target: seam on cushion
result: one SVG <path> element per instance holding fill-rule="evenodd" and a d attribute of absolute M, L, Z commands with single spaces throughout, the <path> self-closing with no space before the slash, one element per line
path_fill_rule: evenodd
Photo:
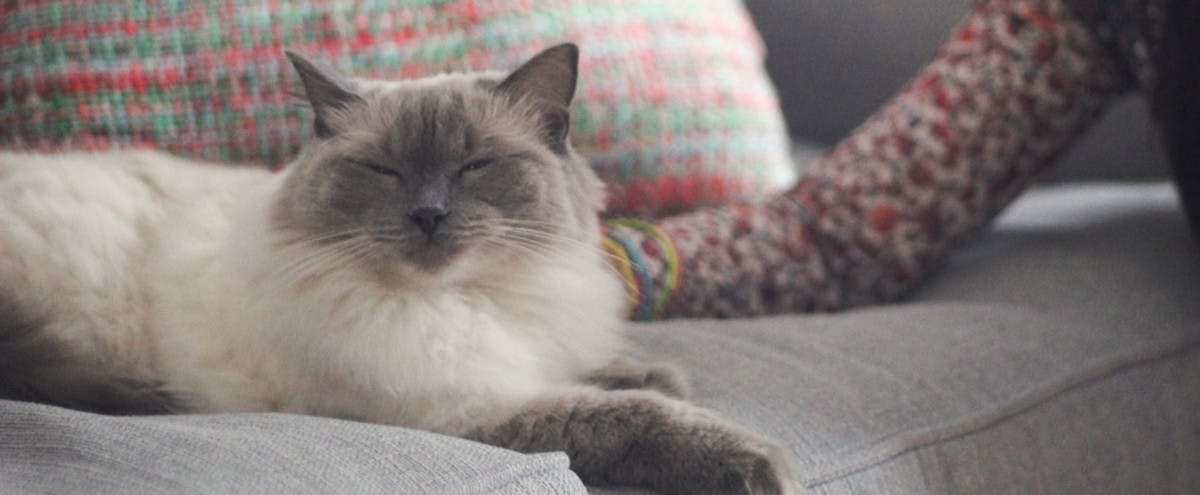
<path fill-rule="evenodd" d="M 525 457 L 516 469 L 502 467 L 465 480 L 464 485 L 476 485 L 462 489 L 459 493 L 495 493 L 526 485 L 532 480 L 539 479 L 545 479 L 547 474 L 562 473 L 569 473 L 579 481 L 579 486 L 585 486 L 584 492 L 586 493 L 586 487 L 575 472 L 569 468 L 569 457 L 563 452 L 546 452 L 534 454 L 528 454 L 517 452 Z M 548 466 L 543 463 L 529 463 L 528 461 L 540 454 L 560 454 L 565 463 L 557 460 L 552 461 L 553 465 Z M 497 482 L 495 478 L 497 474 L 504 474 L 509 479 Z"/>
<path fill-rule="evenodd" d="M 1164 362 L 1200 349 L 1200 340 L 1184 340 L 1142 349 L 1061 380 L 1034 386 L 1010 399 L 990 405 L 977 412 L 942 421 L 938 425 L 891 434 L 850 456 L 848 460 L 817 466 L 814 475 L 805 477 L 803 484 L 808 490 L 872 468 L 919 449 L 986 430 L 1019 416 L 1067 393 L 1121 374 L 1127 371 Z"/>
<path fill-rule="evenodd" d="M 578 475 L 572 471 L 558 468 L 545 468 L 516 474 L 521 475 L 497 485 L 486 485 L 478 487 L 482 491 L 474 491 L 474 490 L 459 492 L 464 493 L 491 494 L 504 492 L 508 492 L 514 488 L 529 488 L 531 481 L 538 479 L 547 479 L 547 475 L 551 475 L 557 473 L 570 473 L 578 479 Z M 580 480 L 580 486 L 584 486 L 584 490 L 576 492 L 586 494 L 587 490 Z M 564 493 L 573 493 L 571 492 L 561 492 Z"/>

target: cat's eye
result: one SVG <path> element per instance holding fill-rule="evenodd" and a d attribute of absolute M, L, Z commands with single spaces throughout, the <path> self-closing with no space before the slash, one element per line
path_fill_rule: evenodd
<path fill-rule="evenodd" d="M 398 172 L 392 169 L 388 168 L 369 162 L 355 162 L 373 172 L 380 175 L 395 177 L 399 178 L 400 177 Z"/>
<path fill-rule="evenodd" d="M 482 160 L 478 160 L 471 162 L 459 169 L 458 176 L 461 177 L 465 174 L 469 172 L 478 170 L 483 168 L 491 164 L 493 160 L 486 159 Z"/>

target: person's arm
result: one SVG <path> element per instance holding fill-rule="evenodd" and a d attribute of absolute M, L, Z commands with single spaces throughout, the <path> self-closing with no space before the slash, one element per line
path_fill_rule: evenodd
<path fill-rule="evenodd" d="M 1049 166 L 1117 95 L 1142 87 L 1155 76 L 1148 53 L 1156 52 L 1160 19 L 1149 14 L 1167 1 L 989 0 L 977 2 L 934 59 L 915 79 L 802 177 L 793 189 L 760 205 L 727 206 L 671 217 L 653 224 L 618 219 L 609 223 L 607 249 L 614 254 L 635 295 L 634 320 L 680 317 L 733 317 L 789 312 L 826 311 L 896 299 L 927 275 L 955 242 L 980 229 Z"/>

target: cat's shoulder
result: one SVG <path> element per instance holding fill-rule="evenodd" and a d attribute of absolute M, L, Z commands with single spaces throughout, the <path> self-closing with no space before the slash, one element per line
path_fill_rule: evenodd
<path fill-rule="evenodd" d="M 215 173 L 265 173 L 265 168 L 235 165 L 191 159 L 152 149 L 129 149 L 127 150 L 93 151 L 69 151 L 53 153 L 0 150 L 0 174 L 22 172 L 34 170 L 45 171 L 54 171 L 58 170 L 73 171 L 85 168 L 92 168 L 113 173 L 124 173 L 138 171 L 207 171 Z"/>
<path fill-rule="evenodd" d="M 129 149 L 131 150 L 46 152 L 28 151 L 0 151 L 0 170 L 13 171 L 21 171 L 31 169 L 45 169 L 91 167 L 95 166 L 119 169 L 154 166 L 178 166 L 187 162 L 182 159 L 165 152 L 148 149 Z"/>
<path fill-rule="evenodd" d="M 0 152 L 0 186 L 21 192 L 43 194 L 66 193 L 78 196 L 111 195 L 126 195 L 158 197 L 186 197 L 210 191 L 219 191 L 265 180 L 271 173 L 264 168 L 201 162 L 153 150 L 123 150 L 119 151 L 44 153 L 16 152 Z"/>

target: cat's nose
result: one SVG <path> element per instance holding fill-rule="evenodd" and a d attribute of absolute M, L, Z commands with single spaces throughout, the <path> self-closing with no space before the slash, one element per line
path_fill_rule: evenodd
<path fill-rule="evenodd" d="M 414 209 L 409 212 L 409 218 L 429 237 L 433 236 L 442 220 L 449 214 L 445 208 L 433 206 L 426 206 Z"/>

